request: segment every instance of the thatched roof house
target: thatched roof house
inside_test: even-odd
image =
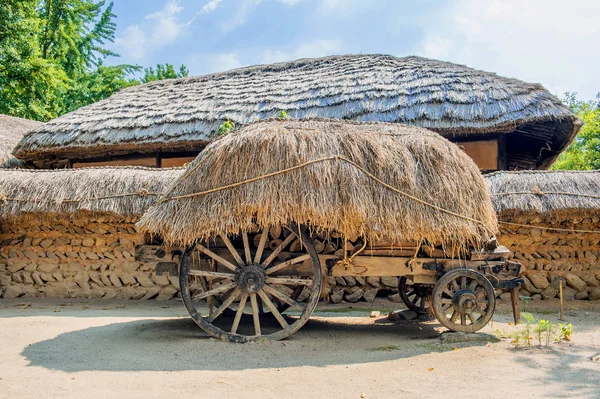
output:
[[[14,168],[23,166],[23,164],[12,155],[12,151],[21,140],[26,132],[27,132],[41,125],[43,123],[35,121],[4,115],[0,115],[0,168]]]
[[[135,167],[106,167],[71,170],[27,170],[21,169],[5,170],[0,173],[0,219],[8,219],[27,216],[33,214],[36,218],[55,215],[72,216],[81,211],[90,211],[96,213],[110,213],[125,217],[133,216],[139,217],[159,198],[169,184],[181,174],[184,169],[178,168],[162,169]]]
[[[25,137],[16,150],[19,159],[38,162],[39,166],[54,167],[91,162],[126,162],[149,166],[168,166],[182,163],[198,153],[214,136],[220,124],[228,118],[240,125],[269,117],[284,109],[293,118],[319,117],[402,123],[431,129],[461,144],[483,170],[546,168],[574,137],[581,123],[559,100],[538,84],[531,84],[459,65],[417,57],[399,58],[387,55],[347,55],[256,66],[203,76],[154,82],[125,89],[109,98],[50,121]],[[173,162],[172,157],[185,159]]]
[[[434,243],[477,244],[488,239],[497,229],[496,219],[485,183],[477,167],[470,158],[455,145],[437,134],[426,129],[398,124],[317,119],[287,120],[270,119],[245,125],[209,145],[174,184],[162,200],[145,213],[139,224],[144,229],[162,236],[165,240],[187,245],[198,238],[225,233],[237,233],[251,228],[253,214],[261,227],[292,222],[338,231],[348,236],[358,234],[373,238],[383,238],[409,241],[426,239]]]
[[[485,178],[489,187],[495,209],[500,219],[511,220],[520,215],[530,215],[547,222],[568,220],[574,217],[578,219],[593,217],[600,218],[600,171],[521,171],[519,172],[499,172],[488,174]]]

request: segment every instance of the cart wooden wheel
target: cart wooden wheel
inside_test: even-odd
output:
[[[268,228],[262,232],[262,238],[255,249],[250,246],[247,233],[242,233],[240,238],[222,235],[221,238],[227,247],[228,253],[219,255],[200,243],[187,248],[182,257],[180,271],[180,282],[182,298],[186,308],[197,325],[210,335],[216,338],[241,343],[262,340],[280,340],[289,336],[301,328],[307,321],[317,305],[322,287],[322,272],[319,258],[310,240],[294,224],[284,228],[291,232],[275,249],[268,249],[266,245]],[[204,254],[217,266],[215,270],[208,269],[200,264],[190,262],[194,249]],[[308,298],[301,303],[292,298],[282,287],[297,293],[299,287],[308,290]],[[278,256],[296,240],[301,240],[301,249],[289,254],[283,260]],[[191,287],[196,277],[201,277],[212,284],[198,288],[192,293]],[[290,313],[284,315],[279,309],[277,303],[289,304]],[[196,307],[198,303],[208,305],[208,310],[202,314]],[[261,312],[258,305],[262,303],[270,312]],[[233,317],[229,317],[225,314],[226,308],[234,311]],[[217,296],[221,297],[218,302],[211,302]]]
[[[487,278],[479,272],[468,269],[457,269],[444,274],[438,281],[433,290],[433,312],[440,323],[450,330],[462,332],[475,332],[484,327],[492,318],[495,307],[495,293],[493,287]]]
[[[410,283],[406,277],[403,276],[399,278],[398,288],[400,296],[407,308],[421,314],[429,313],[430,305],[430,300],[432,293],[432,287],[427,285]]]

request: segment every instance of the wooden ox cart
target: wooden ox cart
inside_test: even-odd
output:
[[[142,218],[140,226],[163,237],[166,243],[185,246],[180,267],[180,282],[183,301],[194,321],[211,336],[235,342],[285,338],[300,329],[309,318],[321,297],[325,276],[394,276],[399,278],[399,292],[408,307],[417,311],[433,313],[442,325],[452,330],[474,332],[484,327],[494,314],[496,289],[511,289],[515,306],[521,281],[518,277],[520,264],[506,260],[510,252],[491,239],[498,227],[485,184],[475,164],[457,147],[438,135],[423,129],[393,124],[316,120],[268,120],[245,126],[216,141],[200,154],[159,203]]]

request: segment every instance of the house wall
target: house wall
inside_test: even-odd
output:
[[[536,299],[551,299],[558,295],[559,280],[563,281],[565,299],[600,299],[600,233],[578,233],[563,231],[553,231],[536,228],[501,225],[501,233],[497,240],[512,251],[512,257],[523,265],[522,275],[525,279],[524,295],[529,295]],[[562,215],[561,220],[545,221],[535,215],[501,215],[500,220],[520,224],[552,228],[600,231],[600,217],[581,217],[576,214]]]
[[[136,257],[136,247],[145,243],[145,236],[137,232],[134,224],[137,219],[112,216],[96,216],[72,219],[57,216],[51,219],[41,220],[34,218],[3,222],[0,226],[0,291],[4,298],[29,297],[68,298],[144,299],[155,298],[161,300],[171,299],[178,291],[178,278],[169,275],[156,276],[156,262],[145,262]]]
[[[193,151],[174,152],[165,154],[160,153],[152,155],[144,155],[134,154],[96,159],[72,160],[63,160],[61,161],[53,160],[49,162],[38,162],[37,167],[52,169],[68,167],[79,168],[106,166],[129,166],[160,167],[164,168],[173,167],[181,167],[193,161],[199,153],[200,149]],[[506,163],[504,159],[505,155],[502,145],[502,135],[497,136],[488,137],[466,140],[463,138],[459,141],[454,141],[458,146],[469,155],[482,171],[493,171],[504,169]]]
[[[104,215],[74,218],[58,217],[41,220],[34,218],[1,222],[0,227],[0,293],[4,298],[31,297],[63,298],[148,299],[169,300],[179,293],[177,273],[156,274],[160,264],[171,266],[179,261],[177,255],[168,255],[163,261],[154,255],[156,247],[148,245],[147,237],[135,230],[136,219]],[[558,296],[558,280],[563,279],[565,286],[564,294],[567,299],[600,299],[600,234],[556,232],[520,227],[503,226],[497,240],[513,251],[512,257],[522,263],[525,280],[524,295],[547,299]],[[365,300],[370,302],[378,295],[390,296],[391,300],[399,301],[396,278],[391,277],[327,277],[329,298],[332,302]],[[563,223],[545,224],[535,217],[513,216],[502,220],[525,224],[564,228],[574,228],[600,231],[599,218],[578,220],[572,216],[569,226]]]

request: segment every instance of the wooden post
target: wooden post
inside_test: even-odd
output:
[[[512,308],[513,312],[514,324],[517,325],[520,323],[520,315],[519,294],[519,287],[516,287],[511,289],[511,296]]]
[[[559,283],[559,293],[560,307],[560,311],[559,320],[563,321],[563,311],[564,307],[563,302],[563,293],[562,280],[560,280]]]

